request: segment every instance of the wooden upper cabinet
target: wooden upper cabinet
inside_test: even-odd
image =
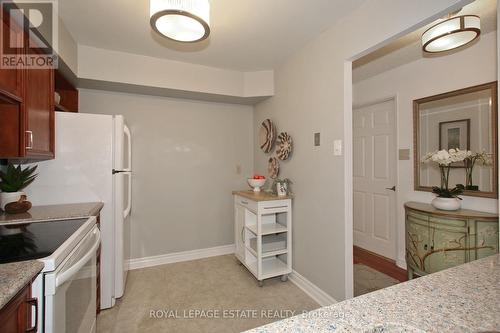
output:
[[[4,13],[2,16],[2,27],[1,31],[2,35],[2,52],[17,55],[22,55],[24,52],[24,40],[22,27],[13,20],[10,20],[8,15]],[[0,66],[0,93],[16,101],[22,101],[23,93],[23,69],[20,64],[19,67],[12,69],[5,69]]]
[[[26,129],[25,133],[26,137],[26,157],[36,159],[49,159],[54,157],[54,129],[55,124],[54,97],[54,69],[26,69],[26,91],[24,101],[26,124]]]
[[[54,159],[55,133],[54,85],[54,68],[32,68],[26,66],[18,68],[10,69],[0,68],[0,158],[36,160]],[[3,51],[12,46],[22,46],[18,48],[11,48],[10,53],[13,49],[21,55],[43,55],[41,49],[34,47],[36,40],[28,32],[24,33],[21,28],[10,22],[7,15],[3,15],[2,33],[11,37],[3,39]]]

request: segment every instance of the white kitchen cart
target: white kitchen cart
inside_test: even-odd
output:
[[[260,287],[265,279],[281,276],[281,281],[286,281],[292,270],[292,214],[291,197],[279,197],[268,193],[248,191],[233,191],[234,201],[235,227],[235,254],[237,258],[258,280]]]

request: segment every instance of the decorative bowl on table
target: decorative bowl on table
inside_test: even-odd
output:
[[[250,187],[252,187],[254,192],[259,192],[261,191],[261,187],[265,185],[266,179],[264,178],[257,179],[253,178],[251,178],[247,180]]]

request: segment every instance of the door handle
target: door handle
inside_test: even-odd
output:
[[[96,255],[97,250],[100,245],[101,237],[100,232],[97,227],[93,232],[95,236],[95,241],[89,251],[72,266],[68,269],[56,277],[55,281],[56,285],[56,288],[60,286],[66,282],[80,270],[89,260],[92,256]]]
[[[34,323],[32,327],[27,329],[26,328],[26,332],[37,332],[38,328],[38,299],[36,298],[31,298],[26,301],[26,302],[29,306],[34,307],[35,317]]]
[[[26,149],[31,150],[33,149],[33,132],[29,130],[26,130],[28,131],[24,131],[28,134],[28,142],[29,142],[27,146],[26,145]]]
[[[396,191],[396,187],[394,184],[394,186],[390,188],[386,188],[386,190]]]

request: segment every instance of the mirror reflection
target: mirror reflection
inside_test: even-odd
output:
[[[429,190],[434,186],[439,186],[441,179],[441,171],[436,163],[425,163],[427,156],[441,150],[462,150],[467,157],[464,161],[456,162],[451,164],[453,170],[450,174],[449,179],[450,186],[462,185],[466,188],[465,195],[486,196],[495,197],[497,192],[496,165],[496,118],[496,89],[497,84],[495,82],[425,98],[414,101],[416,144],[416,190]]]

